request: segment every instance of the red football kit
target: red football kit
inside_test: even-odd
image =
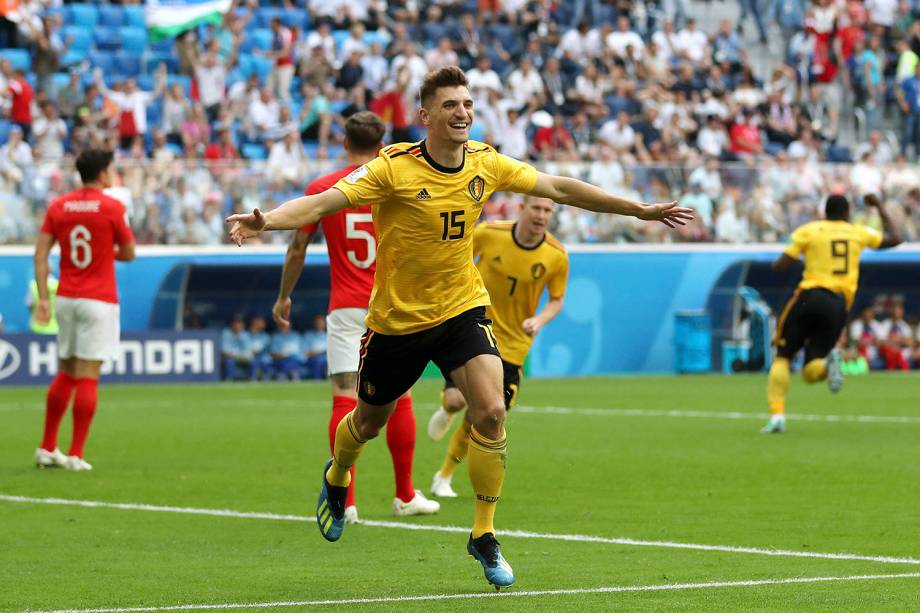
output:
[[[124,204],[94,188],[82,188],[55,199],[48,208],[41,228],[42,232],[52,235],[60,245],[60,280],[57,296],[90,299],[111,303],[118,303],[114,265],[116,245],[133,242],[134,238],[128,222]]]
[[[330,264],[330,294],[329,311],[345,308],[356,308],[367,309],[373,287],[376,267],[376,239],[372,220],[371,205],[355,209],[347,209],[325,217],[320,222],[326,240]],[[327,190],[359,166],[351,165],[338,171],[321,177],[312,182],[306,190],[306,195],[315,195]],[[300,228],[301,233],[316,233],[317,223]]]

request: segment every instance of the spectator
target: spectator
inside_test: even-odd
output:
[[[622,111],[617,114],[616,119],[609,120],[602,125],[597,138],[604,144],[609,147],[619,156],[627,156],[626,159],[630,159],[632,150],[635,144],[636,134],[629,122],[629,116],[627,112]]]
[[[564,117],[558,113],[551,117],[551,123],[538,128],[534,137],[534,149],[542,160],[575,160],[579,158],[574,140],[566,127]]]
[[[210,128],[204,108],[200,103],[196,103],[192,108],[192,114],[182,125],[181,129],[182,145],[185,157],[191,159],[200,159],[203,155],[210,141]]]
[[[655,32],[652,36],[651,42],[655,45],[663,62],[670,62],[671,58],[677,56],[680,52],[680,45],[677,34],[674,29],[674,25],[673,21],[669,19],[665,19],[662,23],[661,29]]]
[[[636,32],[632,30],[629,17],[625,15],[621,15],[617,21],[617,29],[609,34],[606,38],[605,42],[607,48],[611,50],[616,57],[623,58],[629,58],[638,61],[642,59],[645,51],[645,45],[642,39]],[[632,57],[627,54],[627,47],[632,47]]]
[[[402,53],[394,58],[391,65],[391,75],[395,77],[403,65],[407,66],[409,71],[409,76],[408,89],[406,90],[408,99],[413,101],[421,85],[422,80],[428,71],[427,65],[425,61],[418,53],[415,43],[411,41],[406,41],[402,48]],[[468,73],[467,77],[470,82],[470,89],[472,94],[473,86],[472,74]]]
[[[742,64],[746,62],[746,53],[744,48],[744,44],[739,34],[732,29],[731,22],[727,19],[723,19],[720,23],[719,31],[715,34],[712,40],[712,46],[714,53],[714,61],[719,64],[724,63],[728,63],[735,70],[739,69]]]
[[[119,110],[118,131],[121,148],[128,148],[135,136],[147,134],[147,106],[161,96],[165,88],[166,82],[166,72],[165,65],[161,65],[157,72],[157,80],[154,92],[143,91],[138,88],[135,80],[130,78],[124,81],[122,85],[124,91],[115,91],[108,89],[103,80],[101,71],[97,69],[95,73],[95,83],[104,96],[112,100]]]
[[[253,355],[251,338],[245,328],[245,321],[240,314],[234,316],[228,328],[223,329],[221,343],[223,370],[223,379],[232,381],[241,378],[241,371],[248,373],[251,367]]]
[[[680,206],[689,206],[695,209],[695,215],[700,221],[703,227],[707,229],[712,228],[713,224],[713,201],[703,190],[703,184],[698,180],[694,180],[689,183],[689,191],[679,199]]]
[[[697,29],[696,18],[689,18],[684,29],[680,31],[676,38],[676,50],[678,54],[688,59],[697,66],[705,68],[710,64],[710,55],[709,40],[705,33]]]
[[[0,146],[0,180],[0,185],[7,183],[12,187],[11,192],[19,192],[19,186],[28,172],[31,168],[33,157],[31,147],[24,141],[22,128],[14,124],[10,129],[7,142]]]
[[[326,21],[322,21],[317,24],[316,29],[311,32],[306,38],[297,55],[302,61],[306,58],[312,55],[319,49],[327,63],[331,66],[335,65],[336,56],[336,45],[334,37],[332,36],[330,24]]]
[[[604,100],[610,89],[610,82],[601,76],[597,67],[593,64],[588,64],[581,75],[576,78],[573,95],[574,99],[587,114],[594,120],[599,120],[605,118],[609,112]]]
[[[226,160],[236,160],[241,157],[233,141],[232,133],[228,126],[221,124],[218,128],[218,137],[217,141],[210,144],[205,152],[204,158],[211,161]]]
[[[562,36],[556,51],[555,57],[560,58],[564,58],[570,62],[579,65],[585,65],[589,58],[589,37],[590,23],[586,21],[581,21],[576,28],[570,29]]]
[[[730,129],[731,152],[740,157],[749,159],[753,156],[760,156],[763,152],[763,148],[759,129],[755,118],[754,113],[751,109],[745,108]]]
[[[266,380],[271,378],[272,372],[272,361],[270,353],[271,336],[266,332],[266,322],[265,318],[259,315],[255,315],[250,319],[249,333],[253,358],[251,364],[250,373],[250,380]]]
[[[176,157],[174,151],[169,147],[165,132],[161,129],[155,129],[153,133],[153,145],[151,151],[151,159],[155,162],[156,166],[164,171],[167,167]]]
[[[33,122],[33,138],[35,142],[35,153],[40,160],[61,160],[64,156],[64,140],[68,133],[66,123],[58,117],[56,105],[47,101],[41,105],[42,114]]]
[[[200,59],[194,64],[194,73],[198,90],[199,101],[206,111],[208,122],[216,121],[222,104],[225,98],[226,90],[227,65],[232,65],[233,57],[225,61],[221,59],[219,43],[215,40],[209,44],[207,52],[201,55]]]
[[[748,221],[746,217],[739,214],[738,207],[738,203],[734,197],[730,195],[726,195],[721,201],[719,207],[720,210],[715,222],[715,237],[717,241],[731,243],[745,243],[750,241],[750,230]]]
[[[306,373],[308,379],[322,379],[326,377],[327,371],[327,359],[326,354],[327,344],[325,315],[316,315],[313,319],[313,328],[304,333],[303,342],[303,353]]]
[[[367,52],[367,46],[364,42],[365,28],[362,23],[358,22],[352,25],[349,32],[349,36],[343,41],[337,57],[337,66],[341,68],[356,52],[360,56]]]
[[[910,370],[908,359],[914,354],[914,341],[912,329],[904,319],[904,308],[902,302],[895,302],[892,307],[891,317],[881,322],[878,329],[880,341],[880,351],[886,370]]]
[[[272,367],[276,378],[286,378],[292,380],[300,380],[300,367],[299,357],[301,352],[301,337],[289,327],[276,331],[272,336],[269,350],[272,360]]]
[[[705,194],[714,202],[718,200],[722,197],[723,187],[720,172],[719,162],[718,158],[711,156],[706,156],[704,165],[698,167],[688,176],[688,183],[697,183]]]
[[[267,54],[274,62],[273,70],[269,73],[269,86],[273,89],[280,100],[287,102],[291,101],[291,85],[294,73],[294,36],[292,31],[283,25],[279,17],[273,17],[270,23],[272,35],[271,49]]]
[[[300,135],[303,141],[317,141],[322,148],[327,147],[332,121],[331,106],[327,97],[322,91],[306,84],[303,89],[304,93],[304,100],[302,110],[302,117],[299,124]]]
[[[445,35],[438,39],[437,46],[429,50],[425,57],[429,70],[435,70],[444,66],[457,65],[459,62],[459,57],[454,49],[450,38]]]
[[[766,17],[766,23],[777,23],[780,29],[782,42],[781,49],[784,61],[788,59],[790,51],[790,43],[796,32],[801,30],[804,23],[806,8],[804,0],[771,0]]]
[[[336,87],[341,90],[346,91],[352,90],[355,86],[361,84],[363,77],[363,70],[361,63],[362,52],[358,50],[353,50],[348,58],[339,71],[339,75],[336,81]]]
[[[724,125],[720,120],[718,116],[711,114],[706,118],[706,124],[702,127],[697,136],[697,146],[701,152],[715,158],[721,159],[725,159],[726,148],[729,142],[728,136]]]
[[[544,82],[534,67],[532,60],[525,55],[520,61],[517,68],[510,73],[507,80],[508,98],[520,108],[527,105],[533,101],[542,105],[544,98]]]
[[[57,92],[57,103],[60,116],[66,121],[73,121],[76,117],[77,111],[85,97],[84,88],[82,84],[79,70],[73,69],[70,71],[68,83]]]
[[[333,64],[329,60],[322,45],[316,44],[301,60],[299,64],[298,73],[301,78],[303,83],[307,83],[319,87],[326,83],[329,79],[333,78],[335,71]]]
[[[901,146],[901,153],[907,156],[912,145],[915,158],[920,152],[920,64],[918,64],[912,77],[902,82],[898,93],[898,100],[904,115],[904,125]]]
[[[379,42],[375,42],[370,45],[369,52],[361,57],[361,63],[363,79],[365,88],[373,93],[382,90],[389,72],[388,62],[383,55],[382,48]]]
[[[269,153],[266,170],[270,179],[275,182],[290,188],[296,188],[302,181],[307,162],[303,147],[297,134],[296,130],[289,130],[282,139],[272,145]]]
[[[9,108],[9,114],[11,121],[21,129],[25,140],[30,140],[32,131],[32,123],[33,119],[32,108],[34,93],[32,88],[21,69],[11,70],[8,60],[4,60],[1,64],[4,76],[7,80],[7,89],[6,94],[10,97]]]
[[[251,103],[248,110],[249,130],[249,138],[253,141],[262,141],[269,135],[275,134],[280,126],[280,105],[274,97],[271,87],[266,86],[261,89],[260,96]]]

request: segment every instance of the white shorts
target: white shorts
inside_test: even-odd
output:
[[[342,373],[357,372],[359,364],[360,341],[367,328],[364,321],[367,314],[367,309],[353,308],[335,309],[327,315],[327,351],[328,369],[330,375]]]
[[[60,358],[66,359],[75,357],[82,360],[103,361],[113,357],[119,347],[120,331],[120,305],[91,299],[58,297],[56,299],[56,311],[59,325],[58,340],[58,353]]]

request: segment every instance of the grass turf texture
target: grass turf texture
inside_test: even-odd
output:
[[[875,375],[849,379],[842,394],[833,397],[821,386],[791,385],[789,433],[777,437],[757,434],[764,420],[644,416],[510,413],[508,477],[496,520],[499,529],[792,550],[920,558],[920,446],[920,424],[795,421],[795,414],[917,416],[920,380],[916,375]],[[348,526],[340,543],[325,543],[312,523],[0,502],[0,611],[285,601],[489,592],[478,564],[465,553],[466,534]],[[311,515],[327,450],[328,388],[325,383],[137,387],[104,386],[86,457],[96,468],[90,474],[34,469],[30,458],[40,436],[44,391],[38,387],[0,390],[0,494]],[[785,557],[498,536],[518,578],[512,591],[920,572],[920,565]],[[903,610],[920,608],[920,578],[668,591],[348,605],[348,610],[529,610],[533,611],[635,609],[719,610]],[[521,405],[609,408],[756,412],[764,407],[765,376],[704,376],[525,381]],[[384,437],[370,444],[358,464],[358,508],[363,519],[391,520],[392,476]],[[418,434],[415,486],[426,491],[447,444],[431,442],[423,433],[440,391],[434,382],[415,387]],[[440,514],[401,522],[469,526],[473,509],[464,466],[453,480],[461,498],[443,501]],[[69,415],[62,428],[63,442],[69,440]]]

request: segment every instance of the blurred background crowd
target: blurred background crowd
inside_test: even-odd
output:
[[[862,216],[861,196],[881,192],[892,202],[908,239],[916,240],[920,226],[920,173],[914,163],[920,137],[920,8],[915,0],[729,0],[708,3],[686,0],[288,0],[234,1],[218,20],[160,40],[149,31],[143,5],[11,0],[0,7],[0,243],[31,242],[47,201],[75,183],[69,159],[86,146],[108,146],[117,149],[122,184],[116,188],[128,206],[140,243],[220,244],[227,239],[220,219],[229,211],[276,204],[342,162],[342,124],[349,113],[370,108],[387,121],[389,142],[424,138],[415,118],[417,84],[428,70],[452,63],[467,69],[476,109],[473,137],[557,173],[583,177],[610,190],[650,201],[678,199],[700,211],[699,222],[677,233],[562,209],[554,228],[564,242],[716,241],[725,242],[782,241],[797,224],[814,217],[823,196],[832,191],[853,196],[860,221],[876,226],[879,220]],[[513,214],[514,198],[499,195],[486,206],[489,219]]]

